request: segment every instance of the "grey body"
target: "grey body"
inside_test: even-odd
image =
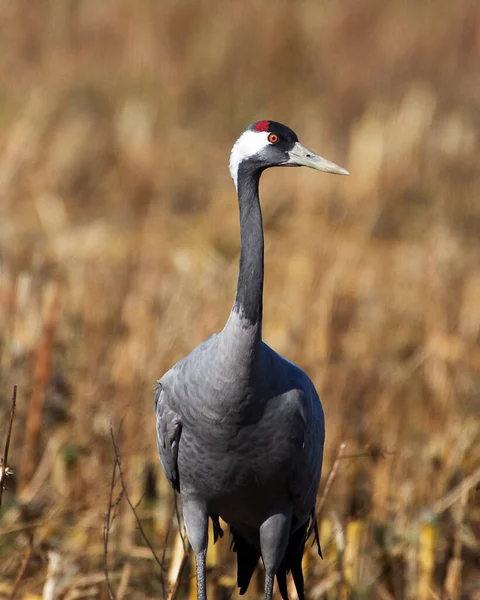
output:
[[[347,173],[300,145],[293,131],[277,123],[264,121],[253,125],[244,132],[232,150],[230,169],[238,191],[241,243],[239,275],[235,302],[224,329],[201,344],[160,379],[155,394],[158,451],[164,471],[171,484],[181,495],[186,530],[196,558],[197,576],[197,597],[202,600],[206,597],[205,574],[205,557],[208,541],[208,517],[212,518],[219,534],[218,516],[230,524],[238,563],[237,579],[241,594],[245,592],[260,555],[265,567],[265,599],[271,600],[274,577],[277,576],[282,596],[287,599],[286,572],[292,570],[299,598],[303,598],[302,554],[307,537],[314,530],[318,541],[315,520],[315,501],[321,474],[324,439],[324,418],[321,404],[312,382],[301,369],[275,352],[262,341],[262,306],[264,263],[263,227],[258,193],[259,179],[264,169],[271,166],[306,166],[330,172]]]
[[[208,339],[169,371],[159,382],[157,416],[170,424],[169,437],[173,436],[172,425],[181,422],[182,428],[178,457],[179,487],[182,498],[203,503],[208,514],[217,513],[251,542],[251,529],[256,532],[268,516],[278,508],[289,509],[301,524],[307,521],[314,505],[321,471],[324,434],[323,411],[315,389],[307,375],[295,365],[279,355],[263,342],[255,343],[257,331],[233,311],[224,330]],[[161,461],[171,481],[176,477],[174,473],[168,474],[167,462]],[[159,450],[161,458],[165,451],[159,438]]]

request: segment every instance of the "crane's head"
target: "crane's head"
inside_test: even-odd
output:
[[[264,120],[252,124],[241,135],[233,146],[230,158],[230,172],[237,189],[239,174],[242,166],[248,166],[251,170],[260,172],[267,168],[275,166],[304,166],[329,173],[344,175],[350,174],[345,169],[319,156],[301,144],[297,136],[291,129],[280,123],[273,121]]]

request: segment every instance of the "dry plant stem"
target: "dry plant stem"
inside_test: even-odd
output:
[[[377,583],[375,588],[380,597],[381,600],[395,600],[394,598],[388,591],[383,584],[379,583]]]
[[[323,578],[322,581],[311,590],[311,596],[314,598],[323,598],[331,590],[335,587],[337,587],[341,577],[340,573],[338,571],[334,571],[334,572]]]
[[[434,590],[430,588],[429,591],[429,592],[431,596],[432,600],[442,600],[442,599]]]
[[[70,511],[66,510],[63,511],[56,509],[47,517],[31,521],[27,523],[23,522],[17,524],[13,524],[0,529],[0,537],[13,533],[21,531],[26,531],[40,527],[55,520],[66,515]]]
[[[179,534],[180,534],[184,548],[186,552],[189,546],[189,543],[185,536],[182,524],[182,520],[180,512],[178,505],[178,498],[177,494],[173,491],[174,497],[174,504],[176,515]]]
[[[127,591],[132,568],[130,562],[126,562],[124,565],[119,586],[116,600],[123,600]]]
[[[19,586],[21,581],[23,577],[31,556],[32,552],[32,539],[30,536],[28,544],[27,551],[23,559],[14,583],[10,594],[8,600],[14,600]]]
[[[170,588],[167,595],[164,596],[164,600],[173,600],[175,597],[179,586],[180,576],[183,570],[185,563],[189,556],[190,552],[190,547],[185,550],[182,538],[179,533],[178,538],[180,540],[182,545],[180,548],[179,544],[175,544],[174,550],[174,554],[172,558],[172,562],[168,576]],[[179,561],[175,555],[182,551],[183,547],[183,553]]]
[[[113,493],[116,477],[117,461],[115,460],[113,465],[110,488],[109,498],[107,511],[105,516],[103,536],[104,538],[104,567],[105,579],[107,584],[110,600],[114,600],[115,596],[109,576],[108,565],[108,545],[111,522],[111,513],[113,497]]]
[[[328,477],[321,497],[318,503],[317,508],[317,514],[321,514],[322,511],[325,504],[326,499],[335,479],[337,472],[338,472],[339,464],[346,446],[346,443],[341,443],[338,452],[331,470]]]
[[[171,516],[165,537],[161,561],[162,559],[162,564],[165,564],[166,558],[166,554],[169,540],[173,522],[173,517],[175,513],[176,509],[176,504],[174,503]],[[166,597],[165,582],[162,570],[161,575],[162,596],[165,598]]]
[[[459,600],[461,596],[461,575],[463,563],[462,560],[462,527],[464,522],[467,504],[468,504],[468,491],[463,491],[460,502],[457,506],[457,514],[453,516],[456,522],[454,540],[453,555],[447,566],[447,571],[444,584],[444,596],[450,600]]]
[[[118,467],[122,489],[128,504],[134,515],[140,532],[145,542],[150,549],[157,563],[163,572],[163,566],[161,562],[155,552],[150,542],[145,533],[135,508],[131,501],[125,484],[123,472],[121,463],[120,454],[117,446],[112,427],[110,427],[110,433],[115,455],[115,461]]]
[[[10,412],[9,423],[5,445],[3,457],[1,460],[0,469],[0,510],[2,505],[3,487],[3,481],[7,474],[8,470],[8,455],[10,442],[13,423],[16,408],[17,386],[18,385],[14,385],[13,390],[11,402],[11,408]]]
[[[397,453],[394,451],[389,451],[386,449],[378,452],[370,451],[355,454],[343,455],[340,457],[342,460],[355,458],[370,457],[375,458],[379,457],[380,458],[384,458],[390,455],[394,455]]]
[[[356,458],[366,456],[373,456],[370,452],[353,455],[344,455],[343,453],[346,447],[346,443],[342,443],[339,448],[338,452],[324,488],[323,492],[316,509],[317,514],[321,514],[329,492],[333,484],[339,468],[340,461],[346,458]],[[337,534],[331,538],[325,545],[321,545],[324,549],[330,546],[330,545],[336,538],[338,532],[343,532],[344,528],[342,528],[338,521],[337,525]],[[385,450],[380,454],[383,456],[387,454],[396,454],[393,452],[389,452]]]
[[[52,352],[57,320],[57,312],[59,295],[57,285],[52,289],[52,298],[45,322],[42,337],[36,351],[34,374],[34,386],[27,414],[26,427],[24,438],[24,447],[19,480],[20,493],[26,487],[32,478],[37,465],[37,451],[46,389],[50,374]]]
[[[438,514],[441,514],[461,498],[463,494],[467,492],[474,487],[480,482],[480,467],[466,477],[452,490],[434,504],[433,511]]]
[[[49,476],[53,469],[55,459],[62,446],[66,442],[64,437],[59,431],[59,434],[54,434],[48,441],[45,449],[36,469],[32,479],[24,489],[22,489],[20,498],[22,502],[27,504],[33,500],[48,480]]]
[[[71,562],[68,553],[51,550],[47,550],[48,562],[47,573],[43,589],[43,600],[56,600],[59,598],[63,598],[68,594],[72,587],[72,580],[77,571],[77,566]]]

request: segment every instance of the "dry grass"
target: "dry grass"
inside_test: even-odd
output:
[[[6,434],[13,382],[20,386],[8,465],[17,472],[17,487],[4,493],[0,525],[0,597],[8,598],[21,571],[17,598],[61,597],[108,598],[103,576],[102,530],[114,457],[109,438],[110,420],[119,439],[124,472],[134,504],[147,492],[138,509],[147,533],[161,556],[172,517],[172,497],[156,461],[152,390],[155,379],[205,337],[224,325],[234,294],[238,256],[238,218],[234,192],[227,170],[229,148],[240,131],[253,120],[269,117],[291,125],[306,145],[348,168],[353,175],[344,179],[281,169],[265,174],[262,187],[266,240],[265,339],[309,372],[321,392],[327,417],[326,474],[342,441],[347,446],[321,517],[324,562],[306,557],[310,598],[479,599],[480,516],[478,498],[480,450],[480,187],[479,4],[473,0],[387,3],[376,0],[321,3],[314,0],[265,2],[108,1],[20,0],[0,4],[0,292],[0,442]],[[155,598],[163,594],[159,570],[122,501],[110,535],[110,578],[118,598]],[[211,598],[225,598],[232,589],[233,560],[225,537],[210,554]],[[165,551],[166,579],[175,579],[184,549],[173,525]],[[178,595],[191,593],[188,563],[182,571]],[[67,596],[51,591],[62,572]],[[250,598],[262,588],[254,582]]]

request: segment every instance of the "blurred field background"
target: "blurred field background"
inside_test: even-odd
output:
[[[110,530],[108,563],[116,598],[161,598],[175,580],[177,598],[192,597],[195,582],[178,533],[172,495],[157,462],[152,398],[154,380],[207,336],[223,327],[234,297],[239,249],[237,198],[227,169],[231,144],[250,122],[265,118],[284,122],[295,130],[303,143],[352,172],[346,179],[300,170],[270,170],[262,179],[266,259],[264,338],[310,374],[322,396],[328,425],[323,487],[342,442],[346,445],[320,516],[324,562],[308,553],[305,560],[307,593],[311,599],[480,599],[480,574],[480,4],[474,0],[326,2],[311,0],[260,2],[81,0],[0,1],[0,443],[5,442],[13,383],[19,385],[9,462],[13,471],[0,513],[0,599],[109,598],[105,582],[103,530],[114,461],[110,422],[118,443],[126,486],[147,534],[164,566],[163,574],[141,536],[124,497],[117,504],[119,481],[112,493],[117,515]],[[210,600],[237,597],[227,536],[209,551]],[[247,597],[257,598],[262,586],[254,581]]]

